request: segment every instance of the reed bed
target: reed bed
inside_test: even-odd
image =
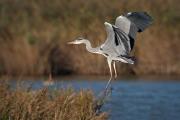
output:
[[[67,42],[71,41],[80,36],[91,40],[92,46],[97,46],[103,43],[106,38],[106,31],[103,23],[106,21],[113,24],[117,16],[130,11],[146,11],[153,17],[154,21],[151,27],[141,34],[137,34],[137,41],[133,53],[137,58],[138,62],[133,66],[125,64],[117,64],[118,73],[123,74],[143,75],[144,74],[180,74],[180,62],[177,60],[180,59],[179,51],[180,27],[179,0],[140,0],[115,0],[111,1],[107,0],[100,1],[94,0],[80,0],[76,1],[70,0],[29,0],[1,0],[0,3],[0,74],[12,75],[13,76],[25,75],[29,76],[42,75],[47,75],[51,72],[55,75],[80,74],[98,74],[102,75],[110,73],[109,72],[106,61],[103,57],[94,55],[87,53],[84,46],[68,46]]]
[[[106,112],[102,112],[97,114],[94,110],[94,101],[95,97],[92,92],[93,91],[87,90],[82,90],[78,92],[76,92],[71,88],[62,89],[56,90],[49,90],[48,88],[44,88],[39,90],[34,91],[30,89],[30,87],[26,88],[22,86],[15,89],[14,88],[12,89],[9,85],[4,83],[0,83],[0,120],[107,120],[108,116]]]

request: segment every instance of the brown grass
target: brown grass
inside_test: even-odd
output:
[[[94,97],[92,92],[88,90],[82,90],[78,92],[76,92],[72,89],[70,88],[66,89],[54,90],[49,90],[46,88],[35,91],[33,91],[28,88],[22,87],[22,86],[12,90],[8,84],[1,83],[0,86],[0,120],[10,120],[8,119],[17,120],[106,120],[107,118],[107,113],[103,112],[99,113],[101,114],[96,114],[94,110],[94,101],[95,97]]]
[[[28,1],[24,0],[1,0],[0,3],[0,74],[17,75],[44,75],[50,72],[57,75],[66,74],[105,74],[109,72],[106,61],[103,57],[90,54],[86,52],[84,46],[77,46],[73,47],[66,44],[69,41],[71,41],[80,36],[90,39],[93,46],[100,45],[105,40],[106,36],[105,28],[103,23],[106,21],[113,23],[116,17],[121,14],[130,11],[147,11],[154,19],[154,23],[151,27],[141,34],[137,36],[137,41],[135,47],[134,53],[138,60],[138,63],[134,66],[123,64],[118,64],[118,73],[125,74],[134,74],[138,75],[147,74],[180,74],[180,54],[176,54],[180,52],[179,42],[180,34],[179,30],[180,28],[179,0],[141,0],[141,2],[138,0],[114,0],[110,2],[109,0],[100,1],[94,0],[80,0],[76,1],[70,0],[71,1],[63,0],[32,0]]]

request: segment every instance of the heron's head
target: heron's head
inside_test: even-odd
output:
[[[86,39],[80,38],[77,39],[73,41],[69,42],[67,43],[69,44],[79,44],[84,43],[84,40]]]
[[[110,23],[106,22],[104,22],[104,25],[107,27],[111,27],[112,25]]]
[[[112,25],[110,23],[106,22],[104,24],[106,28],[107,31],[108,29],[108,31],[112,29]]]

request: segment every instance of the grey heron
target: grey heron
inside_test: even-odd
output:
[[[105,42],[101,45],[95,48],[92,48],[90,43],[89,40],[82,38],[77,39],[74,41],[68,43],[71,44],[80,44],[84,43],[86,46],[87,51],[94,53],[103,55],[107,58],[107,62],[109,67],[110,73],[110,78],[106,86],[106,90],[107,89],[111,81],[113,76],[112,73],[112,64],[114,69],[115,75],[115,79],[117,76],[115,61],[120,61],[124,63],[134,64],[134,57],[130,56],[130,52],[131,52],[134,46],[136,35],[137,32],[141,32],[145,30],[148,26],[152,24],[152,17],[145,12],[129,12],[129,13],[117,17],[115,23],[115,25],[113,25],[107,22],[104,23],[106,28],[107,36],[107,38]]]

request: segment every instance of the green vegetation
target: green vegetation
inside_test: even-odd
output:
[[[56,90],[50,90],[46,88],[34,91],[27,87],[27,88],[23,86],[20,85],[17,89],[12,89],[8,84],[2,83],[0,85],[0,120],[10,120],[8,119],[17,120],[107,120],[107,113],[103,112],[97,114],[94,110],[95,105],[94,102],[95,97],[93,95],[91,91],[87,90],[82,90],[78,92],[76,92],[72,89],[71,88]]]
[[[80,0],[76,1],[72,0],[13,0],[1,0],[0,3],[0,74],[13,75],[26,75],[30,76],[41,75],[47,75],[52,71],[53,75],[70,74],[108,74],[108,69],[104,57],[93,55],[86,52],[84,46],[68,46],[66,43],[80,36],[90,39],[93,46],[100,45],[105,40],[106,36],[105,28],[103,23],[106,21],[113,23],[117,16],[130,11],[147,11],[154,19],[154,24],[147,30],[143,33],[137,36],[137,41],[135,47],[134,53],[138,60],[137,65],[118,64],[118,73],[125,74],[133,74],[137,75],[148,74],[180,74],[180,54],[179,56],[180,46],[179,42],[180,34],[180,26],[179,1],[177,0],[129,0],[111,0],[113,1],[105,0],[101,1],[93,0]]]

